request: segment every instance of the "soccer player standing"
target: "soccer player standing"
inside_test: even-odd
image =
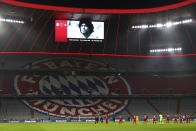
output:
[[[106,124],[108,124],[108,115],[106,115]]]
[[[176,113],[174,116],[174,123],[178,123],[177,119],[178,117]]]
[[[186,116],[186,123],[190,123],[190,115],[188,113]]]
[[[135,116],[134,114],[133,119],[134,124],[136,124],[136,114]]]
[[[160,124],[163,124],[163,115],[161,114],[159,114]]]
[[[112,120],[113,118],[113,122],[115,122],[115,115],[113,115]]]
[[[119,115],[119,124],[123,123],[122,122],[122,115]]]
[[[190,123],[190,115],[188,115],[188,123]]]
[[[180,124],[184,123],[183,122],[183,115],[181,113],[179,118],[180,120]]]
[[[145,114],[143,118],[145,124],[147,121],[147,115]]]
[[[186,116],[184,114],[183,116],[183,121],[187,120],[186,119]]]
[[[131,121],[130,114],[127,118],[127,121],[130,122]]]
[[[103,118],[104,117],[100,116],[100,122],[103,123]]]
[[[156,124],[156,115],[153,115],[153,124]]]
[[[170,123],[169,122],[170,117],[169,114],[166,114],[166,123]]]
[[[95,115],[95,123],[96,125],[99,121],[99,119],[98,115]]]

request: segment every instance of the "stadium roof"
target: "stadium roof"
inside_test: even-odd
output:
[[[18,6],[33,8],[40,9],[52,10],[61,11],[73,12],[90,13],[118,13],[116,14],[123,13],[147,13],[163,11],[171,9],[173,9],[188,5],[193,3],[196,2],[196,0],[161,0],[147,1],[137,0],[129,2],[125,1],[120,1],[122,2],[116,1],[111,2],[113,3],[106,2],[102,0],[99,0],[99,2],[82,0],[82,1],[61,0],[49,0],[51,1],[45,0],[9,0],[11,1],[5,0],[0,0],[2,2]]]
[[[15,0],[15,1],[31,3],[36,4],[52,5],[55,6],[73,7],[80,8],[89,8],[106,9],[136,9],[151,8],[165,6],[182,2],[187,1],[185,0],[150,0],[146,1],[140,0],[135,0],[129,1],[129,2],[124,0],[119,1],[107,2],[103,1],[105,0],[101,0],[94,2],[96,1],[79,0],[75,1],[77,0]]]

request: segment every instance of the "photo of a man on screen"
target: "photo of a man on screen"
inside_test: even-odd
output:
[[[83,34],[86,39],[90,37],[94,31],[94,27],[90,20],[86,19],[82,19],[79,23],[80,32]]]
[[[88,40],[86,41],[95,40],[100,40],[100,41],[104,39],[104,22],[92,21],[88,18],[84,18],[79,21],[75,20],[69,20],[65,21],[67,22],[67,38],[72,41],[72,40],[76,41],[79,40],[83,41]]]

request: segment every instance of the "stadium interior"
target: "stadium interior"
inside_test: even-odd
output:
[[[74,3],[66,3],[64,4],[72,7],[57,6],[61,3],[52,6],[48,3],[40,3],[32,2],[28,3],[24,0],[0,0],[0,104],[0,121],[33,120],[72,120],[93,119],[97,115],[104,116],[109,115],[111,120],[114,115],[117,118],[119,114],[122,114],[124,119],[134,115],[142,116],[146,113],[150,119],[154,115],[169,113],[172,117],[175,114],[190,114],[192,119],[196,118],[196,36],[196,0],[183,0],[164,6],[160,4],[161,7],[154,7],[147,9],[122,9],[98,9],[94,6],[91,8],[75,7]],[[79,21],[83,19],[87,19],[97,23],[101,22],[104,23],[104,27],[94,27],[95,33],[101,33],[102,30],[103,39],[94,39],[68,38],[64,41],[57,41],[56,20],[73,21]],[[96,28],[101,30],[96,32]],[[116,8],[117,4],[112,7]]]

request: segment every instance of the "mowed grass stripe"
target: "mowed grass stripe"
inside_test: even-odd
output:
[[[168,124],[159,124],[157,121],[157,124],[153,125],[152,122],[148,122],[147,124],[143,124],[143,122],[139,122],[135,125],[131,122],[125,122],[121,124],[110,122],[107,126],[105,123],[101,123],[95,124],[92,122],[66,122],[64,123],[0,123],[0,130],[3,131],[93,131],[91,130],[96,131],[196,131],[196,122],[192,122],[189,124],[183,123],[185,124],[176,124],[172,122],[171,122]]]

